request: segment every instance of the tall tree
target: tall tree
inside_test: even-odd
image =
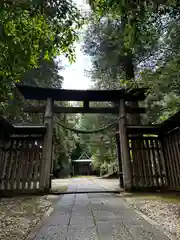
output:
[[[171,14],[173,17],[180,13],[179,8],[180,4],[179,1],[157,0],[159,1],[153,0],[146,0],[134,1],[132,0],[128,1],[120,0],[122,1],[114,0],[89,0],[89,3],[94,12],[101,18],[105,16],[110,16],[115,19],[120,19],[124,25],[123,34],[127,49],[133,49],[135,41],[140,39],[141,33],[141,25],[146,19],[148,14],[156,14],[160,15]]]
[[[156,123],[162,121],[170,114],[175,112],[179,106],[179,99],[178,95],[179,83],[178,77],[179,73],[179,55],[176,49],[179,43],[179,14],[174,16],[175,9],[171,10],[169,6],[169,10],[166,14],[162,12],[146,10],[138,24],[137,35],[132,38],[131,31],[126,31],[128,24],[122,26],[122,20],[123,16],[117,14],[116,16],[109,12],[109,14],[97,21],[92,21],[88,28],[85,36],[84,49],[85,53],[90,55],[92,59],[92,71],[88,71],[94,83],[95,88],[105,89],[116,88],[119,86],[128,88],[140,86],[149,88],[147,100],[144,105],[148,106],[148,111],[143,120],[144,123]],[[95,162],[99,168],[105,162],[101,161],[101,156],[100,152],[102,140],[96,145],[97,152],[95,155]],[[127,76],[128,70],[132,77]],[[129,26],[131,30],[131,24]],[[135,82],[133,79],[135,76]]]
[[[92,63],[92,68],[90,71],[90,76],[95,83],[101,81],[102,86],[111,88],[111,89],[120,87],[119,79],[125,79],[126,77],[127,68],[124,55],[127,54],[123,50],[123,37],[122,26],[121,21],[112,19],[105,18],[98,22],[93,19],[89,25],[87,30],[85,34],[84,46],[83,47],[85,54],[91,55]],[[134,47],[134,56],[133,60],[136,71],[138,66],[146,59],[154,54],[157,50],[159,46],[158,42],[161,32],[160,23],[154,24],[150,21],[147,20],[142,26],[142,33],[141,40],[137,41]],[[104,82],[102,82],[104,78]]]
[[[63,70],[62,62],[52,59],[46,60],[42,59],[39,67],[33,68],[28,71],[24,74],[22,75],[21,82],[27,85],[34,86],[44,87],[57,88],[61,88],[62,86],[63,78],[60,74],[61,70]]]
[[[110,16],[114,19],[118,19],[121,21],[122,29],[122,39],[123,45],[121,53],[124,57],[123,62],[125,67],[126,77],[127,80],[132,80],[135,76],[134,65],[133,61],[134,55],[134,49],[138,41],[142,47],[143,45],[143,40],[144,40],[142,32],[142,27],[147,20],[147,16],[151,22],[155,24],[157,22],[157,18],[161,18],[167,14],[174,18],[179,18],[179,1],[168,1],[164,0],[160,1],[148,1],[144,0],[136,2],[134,1],[119,1],[115,0],[111,1],[105,0],[102,1],[98,0],[90,0],[89,2],[94,12],[101,18],[105,16],[108,17]]]
[[[21,82],[26,85],[32,86],[47,87],[52,87],[61,88],[62,84],[63,78],[60,74],[60,70],[62,69],[62,64],[52,59],[53,60],[41,60],[40,66],[36,68],[33,68],[28,71],[24,74],[22,76]],[[25,103],[28,104],[28,103],[33,104],[37,104],[37,102],[35,101],[27,101],[25,102],[23,98],[16,88],[15,86],[12,91],[12,98],[8,99],[0,104],[0,111],[2,115],[12,122],[17,123],[24,123],[33,122],[38,124],[41,122],[42,124],[42,114],[38,115],[31,114],[27,114],[23,112],[23,107]]]

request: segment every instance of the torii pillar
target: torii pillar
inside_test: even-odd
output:
[[[47,98],[45,113],[44,119],[44,123],[46,127],[46,132],[44,138],[43,148],[42,159],[41,170],[40,185],[40,189],[45,190],[43,191],[48,191],[50,187],[50,177],[52,165],[52,161],[53,151],[52,153],[53,147],[53,105],[53,101],[51,98]]]
[[[125,100],[123,99],[121,99],[119,105],[119,118],[120,116],[119,125],[119,132],[121,156],[122,166],[123,176],[124,188],[126,191],[130,191],[132,188],[132,173],[131,168],[132,170],[131,164],[129,148],[128,137],[126,129],[126,121],[125,104]]]
[[[119,184],[121,188],[124,188],[123,176],[122,171],[122,167],[121,154],[120,143],[119,134],[119,130],[118,133],[117,132],[115,136],[116,138],[116,148],[117,156],[118,164],[119,180]],[[118,128],[119,129],[119,125]]]

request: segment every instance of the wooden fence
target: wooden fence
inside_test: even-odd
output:
[[[129,153],[131,165],[131,171],[132,187],[137,188],[175,188],[180,186],[180,111],[160,125],[153,126],[127,126],[127,130],[129,146]]]
[[[16,192],[28,192],[28,193],[32,192],[36,192],[39,188],[40,175],[41,171],[42,157],[42,141],[34,138],[11,138],[5,141],[1,139],[0,146],[0,189],[1,193]]]
[[[45,186],[42,182],[44,172],[43,159],[43,152],[44,138],[46,131],[46,127],[42,125],[38,126],[16,126],[12,125],[6,120],[0,117],[0,195],[5,196],[14,195],[23,193],[27,194],[41,192],[45,191]]]
[[[180,116],[180,112],[179,115],[176,114],[177,121],[175,123],[174,117],[168,120],[161,125],[157,126],[126,126],[128,139],[129,153],[130,158],[126,157],[130,162],[132,182],[132,187],[137,188],[169,188],[180,186],[180,126],[179,122]],[[34,193],[45,190],[45,187],[49,189],[50,187],[50,175],[52,166],[44,168],[43,163],[43,149],[45,133],[47,132],[46,126],[27,126],[15,127],[7,123],[4,119],[0,119],[0,195],[24,193]],[[121,148],[118,148],[118,152],[120,152]],[[48,161],[52,163],[52,158]],[[120,162],[120,153],[118,157]],[[119,144],[119,137],[118,139],[117,144]]]
[[[163,145],[165,162],[166,163],[167,175],[167,179],[169,187],[175,187],[180,186],[180,129],[178,128],[176,128],[164,134],[162,141]]]
[[[132,183],[133,187],[138,188],[152,188],[156,187],[157,188],[167,186],[168,182],[167,181],[165,163],[161,141],[157,135],[151,136],[145,136],[141,135],[143,136],[130,136],[129,139],[129,147],[131,163]]]

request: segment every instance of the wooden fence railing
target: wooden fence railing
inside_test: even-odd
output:
[[[39,188],[39,183],[41,170],[42,158],[42,149],[43,145],[42,141],[35,138],[27,139],[29,138],[11,138],[5,141],[1,139],[0,146],[0,191],[5,193],[12,192],[36,192]]]

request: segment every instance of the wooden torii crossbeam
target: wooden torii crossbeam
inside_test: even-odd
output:
[[[142,108],[131,108],[126,105],[126,102],[134,102],[143,101],[146,97],[145,95],[146,89],[143,88],[139,89],[135,89],[128,91],[124,89],[114,90],[77,90],[55,89],[38,87],[34,87],[21,85],[16,85],[20,92],[26,99],[37,100],[46,100],[46,106],[33,106],[25,107],[25,112],[33,112],[37,113],[41,112],[45,112],[44,123],[47,128],[44,140],[43,155],[43,163],[44,161],[43,173],[40,182],[42,188],[48,188],[49,184],[50,170],[52,161],[53,137],[53,120],[52,122],[53,113],[113,113],[119,115],[119,129],[121,156],[123,172],[123,176],[124,184],[125,189],[131,189],[132,185],[131,162],[129,154],[128,138],[126,126],[126,113],[142,113],[146,110]],[[54,106],[54,101],[79,101],[83,102],[83,107],[70,107],[60,107]],[[94,108],[90,107],[90,102],[109,102],[114,103],[114,107],[110,108]]]
[[[26,99],[41,100],[45,100],[50,97],[54,101],[83,101],[83,107],[60,107],[53,105],[53,113],[89,113],[118,114],[119,112],[119,103],[120,99],[124,99],[126,101],[141,101],[145,99],[145,89],[137,89],[129,91],[125,91],[124,89],[114,90],[77,90],[55,89],[47,88],[33,87],[21,85],[16,85],[21,93]],[[38,113],[44,113],[46,107],[44,104],[39,106],[25,106],[24,109],[25,112]],[[116,107],[90,107],[89,102],[113,102]],[[126,113],[136,114],[139,113],[145,113],[145,108],[140,107],[134,108],[127,106],[125,106]]]
[[[21,93],[26,99],[41,100],[45,100],[48,98],[50,98],[55,101],[92,101],[99,102],[116,101],[120,101],[118,100],[123,99],[126,101],[141,101],[145,99],[145,93],[146,89],[145,88],[135,89],[128,91],[124,89],[114,90],[75,90],[59,89],[51,88],[35,87],[31,87],[31,86],[16,84],[17,87]]]

